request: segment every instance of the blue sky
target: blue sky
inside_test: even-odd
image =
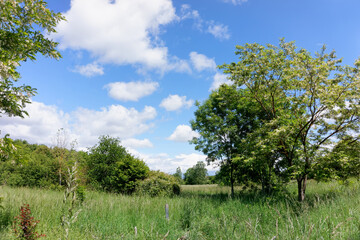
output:
[[[194,101],[204,101],[211,91],[221,84],[229,81],[216,66],[238,60],[234,54],[235,46],[247,43],[278,44],[280,37],[288,41],[295,41],[297,46],[315,53],[325,43],[329,50],[336,50],[338,56],[343,58],[345,64],[352,64],[360,55],[360,13],[360,1],[356,0],[206,0],[150,0],[48,0],[49,8],[64,14],[68,21],[58,24],[57,34],[49,36],[60,43],[59,48],[63,58],[58,61],[38,56],[37,61],[24,62],[19,69],[22,76],[20,82],[38,88],[38,93],[27,107],[30,117],[24,119],[1,117],[0,122],[2,134],[9,133],[12,138],[26,139],[30,142],[54,146],[57,129],[62,128],[66,129],[68,142],[77,139],[79,150],[95,145],[100,135],[118,136],[131,153],[143,159],[151,168],[173,173],[179,165],[184,171],[206,157],[196,150],[187,141],[197,134],[191,131],[189,124],[195,110]],[[215,170],[216,166],[209,166],[209,170]]]

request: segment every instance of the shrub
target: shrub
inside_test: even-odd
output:
[[[152,197],[159,196],[171,196],[180,194],[180,186],[178,181],[175,177],[165,173],[158,171],[151,171],[148,178],[144,180],[139,182],[137,188],[137,193],[140,194],[144,195],[148,195]]]
[[[41,237],[45,237],[45,235],[44,234],[40,234],[36,232],[36,228],[39,221],[35,220],[34,219],[31,215],[31,211],[30,208],[28,204],[23,204],[25,205],[20,208],[20,215],[16,216],[14,222],[13,228],[14,232],[17,238],[21,239],[32,240],[37,239]]]
[[[104,190],[108,191],[131,194],[135,191],[137,181],[145,179],[148,175],[149,169],[144,162],[128,153],[124,147],[120,145],[119,139],[106,136],[101,136],[99,139],[99,143],[90,149],[87,162],[88,176],[92,186],[99,187]]]

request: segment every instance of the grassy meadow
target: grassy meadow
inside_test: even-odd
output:
[[[87,192],[85,201],[77,220],[70,229],[70,239],[267,239],[360,239],[360,184],[356,182],[346,187],[335,182],[327,183],[318,183],[310,181],[307,191],[307,198],[305,202],[300,204],[296,199],[296,185],[289,185],[289,195],[268,197],[253,193],[241,193],[239,188],[234,199],[229,198],[230,188],[213,185],[191,186],[182,186],[182,195],[172,198],[158,197],[152,198],[144,196],[128,196],[96,192]],[[18,215],[20,206],[26,203],[30,205],[32,213],[36,220],[40,220],[37,231],[46,234],[46,238],[40,239],[62,239],[63,233],[60,223],[60,219],[63,209],[63,192],[40,189],[16,188],[0,186],[0,196],[4,197],[0,218],[0,239],[13,239],[11,227],[14,216]],[[169,221],[165,217],[165,204],[169,204]],[[134,234],[137,227],[137,235]]]

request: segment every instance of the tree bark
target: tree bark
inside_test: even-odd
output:
[[[304,201],[305,197],[306,187],[307,179],[307,175],[303,176],[302,177],[297,179],[298,187],[298,199],[300,202]]]
[[[234,182],[233,171],[233,167],[231,162],[230,165],[230,175],[231,191],[231,197],[234,198]]]

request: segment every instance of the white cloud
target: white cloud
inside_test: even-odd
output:
[[[174,95],[170,95],[166,98],[161,101],[160,106],[164,108],[168,111],[175,111],[180,109],[183,107],[190,108],[194,103],[194,101],[190,99],[191,100],[185,100],[188,98],[185,96]]]
[[[232,3],[234,5],[239,5],[248,1],[249,0],[222,0],[223,2],[228,3]]]
[[[222,24],[215,24],[214,22],[210,22],[212,23],[209,23],[207,31],[213,35],[215,37],[221,40],[225,39],[229,39],[230,37],[229,31],[228,30],[228,26],[226,26]]]
[[[231,85],[232,83],[232,81],[227,78],[227,75],[220,73],[216,73],[213,78],[214,79],[212,84],[209,90],[210,91],[215,90],[220,87],[220,85],[224,84]]]
[[[197,10],[193,10],[188,4],[184,4],[181,6],[180,13],[180,20],[192,19],[194,20],[194,24],[197,29],[201,30],[202,28],[203,23],[203,19],[201,18],[199,13]]]
[[[133,138],[129,138],[121,141],[121,145],[128,148],[136,148],[134,149],[141,148],[152,148],[153,146],[153,145],[149,139],[144,139],[142,140]]]
[[[120,105],[111,105],[110,107],[104,108],[99,111],[92,110],[81,108],[75,111],[72,115],[74,123],[72,126],[75,133],[80,136],[79,142],[83,145],[90,146],[97,142],[98,135],[109,135],[114,137],[118,137],[122,139],[129,138],[148,131],[153,125],[147,121],[154,120],[157,114],[155,108],[146,105],[142,112],[140,112],[133,108],[128,109]]]
[[[29,114],[30,117],[21,118],[17,117],[10,117],[4,116],[0,117],[1,133],[7,134],[6,133],[10,134],[10,137],[14,139],[23,139],[27,140],[32,143],[45,144],[51,145],[53,143],[53,139],[58,129],[63,128],[65,129],[69,127],[68,123],[70,116],[57,109],[57,106],[52,106],[46,105],[42,103],[33,101],[32,103],[27,105],[25,109]]]
[[[184,154],[180,154],[175,156],[171,156],[165,153],[153,154],[143,154],[134,150],[129,151],[135,156],[140,158],[144,160],[149,167],[153,170],[160,170],[169,173],[174,173],[177,167],[180,167],[184,174],[188,168],[192,167],[199,161],[205,162],[206,158],[206,155],[196,153]],[[209,167],[206,163],[206,168],[211,171],[218,170],[218,167],[214,165],[209,165]]]
[[[199,137],[199,134],[191,129],[191,127],[187,125],[178,125],[175,130],[167,139],[168,140],[179,142],[187,142],[191,140],[195,137]]]
[[[31,104],[27,105],[25,109],[28,111],[30,117],[21,118],[15,117],[8,117],[4,116],[0,118],[0,122],[2,134],[9,133],[11,138],[16,139],[23,139],[33,143],[45,144],[50,146],[54,144],[54,138],[58,129],[63,128],[68,132],[69,138],[69,142],[76,139],[79,144],[79,148],[84,149],[92,146],[97,143],[99,135],[107,135],[124,139],[131,138],[147,131],[154,126],[151,122],[157,115],[156,111],[153,107],[147,106],[141,111],[132,108],[128,109],[120,105],[112,105],[99,111],[81,108],[69,114],[65,114],[54,106],[49,106],[42,103],[33,101]],[[145,139],[140,141],[132,140],[128,141],[129,145],[138,146],[142,145],[143,147],[152,145]]]
[[[147,96],[151,94],[158,88],[159,84],[156,82],[114,82],[106,85],[105,87],[108,91],[109,96],[117,100],[126,101],[137,101],[141,98]]]
[[[202,54],[200,54],[196,52],[191,52],[190,55],[190,59],[194,67],[197,71],[202,71],[207,69],[214,70],[216,69],[216,64],[213,58],[208,58],[208,57]]]
[[[73,71],[74,72],[80,73],[82,75],[87,77],[91,77],[99,75],[103,75],[104,74],[104,70],[102,66],[101,66],[96,63],[89,63],[91,64],[83,65],[76,65]]]
[[[216,38],[220,39],[221,40],[230,38],[230,35],[228,30],[228,26],[219,23],[217,24],[213,21],[207,21],[202,18],[197,10],[193,10],[188,4],[185,4],[181,6],[180,15],[179,19],[182,20],[193,19],[195,28],[201,32],[206,32],[211,34]]]
[[[90,52],[92,56],[102,63],[129,64],[140,64],[150,68],[162,69],[167,66],[168,60],[168,49],[164,46],[158,36],[160,27],[170,23],[177,19],[173,5],[171,0],[124,0],[120,1],[96,0],[72,0],[70,9],[65,13],[66,21],[61,21],[56,28],[57,32],[54,36],[60,43],[60,47],[64,49],[68,48],[78,50],[85,50]]]

